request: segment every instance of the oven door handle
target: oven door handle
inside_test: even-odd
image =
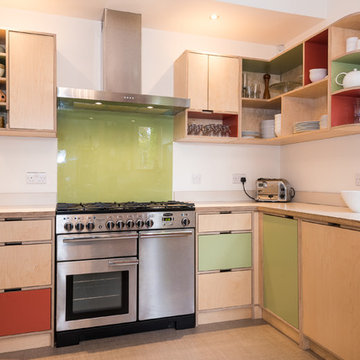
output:
[[[126,259],[120,260],[116,259],[118,260],[109,260],[108,263],[109,266],[121,266],[132,265],[136,265],[140,262],[136,259],[132,260]]]
[[[106,241],[126,240],[130,240],[138,237],[136,236],[138,235],[128,236],[130,235],[126,236],[108,237],[99,237],[95,236],[91,237],[73,238],[69,238],[63,239],[63,242],[66,243],[78,243],[87,242]]]
[[[170,232],[172,231],[166,232],[155,232],[149,233],[151,232],[145,233],[140,233],[140,238],[145,238],[164,237],[179,237],[183,236],[192,235],[194,231],[190,230],[185,230],[183,231],[176,231]]]

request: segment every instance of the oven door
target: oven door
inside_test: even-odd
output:
[[[57,279],[56,330],[60,331],[92,327],[136,321],[137,295],[137,272],[138,260],[134,257],[129,258],[118,258],[65,262],[57,262]]]

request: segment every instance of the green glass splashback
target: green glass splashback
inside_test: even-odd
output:
[[[173,120],[172,116],[125,113],[106,111],[72,110],[58,110],[58,202],[74,202],[153,201],[172,200],[172,158]]]

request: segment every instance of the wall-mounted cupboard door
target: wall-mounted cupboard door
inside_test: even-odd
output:
[[[16,130],[37,130],[51,132],[55,132],[56,128],[56,97],[55,36],[51,35],[30,33],[14,31],[9,31],[9,85],[9,128]]]
[[[217,112],[230,112],[239,113],[239,71],[240,67],[238,58],[219,56],[209,56],[209,83],[208,108]]]
[[[188,81],[187,83],[188,89],[186,97],[190,98],[190,108],[199,111],[208,109],[208,55],[201,54],[189,53],[188,56]]]
[[[296,328],[299,326],[298,263],[298,255],[297,220],[268,215],[263,215],[263,262],[264,308],[269,310]]]

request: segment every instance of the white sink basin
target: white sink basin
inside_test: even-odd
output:
[[[360,191],[341,191],[341,194],[345,202],[350,209],[355,212],[360,213]]]

